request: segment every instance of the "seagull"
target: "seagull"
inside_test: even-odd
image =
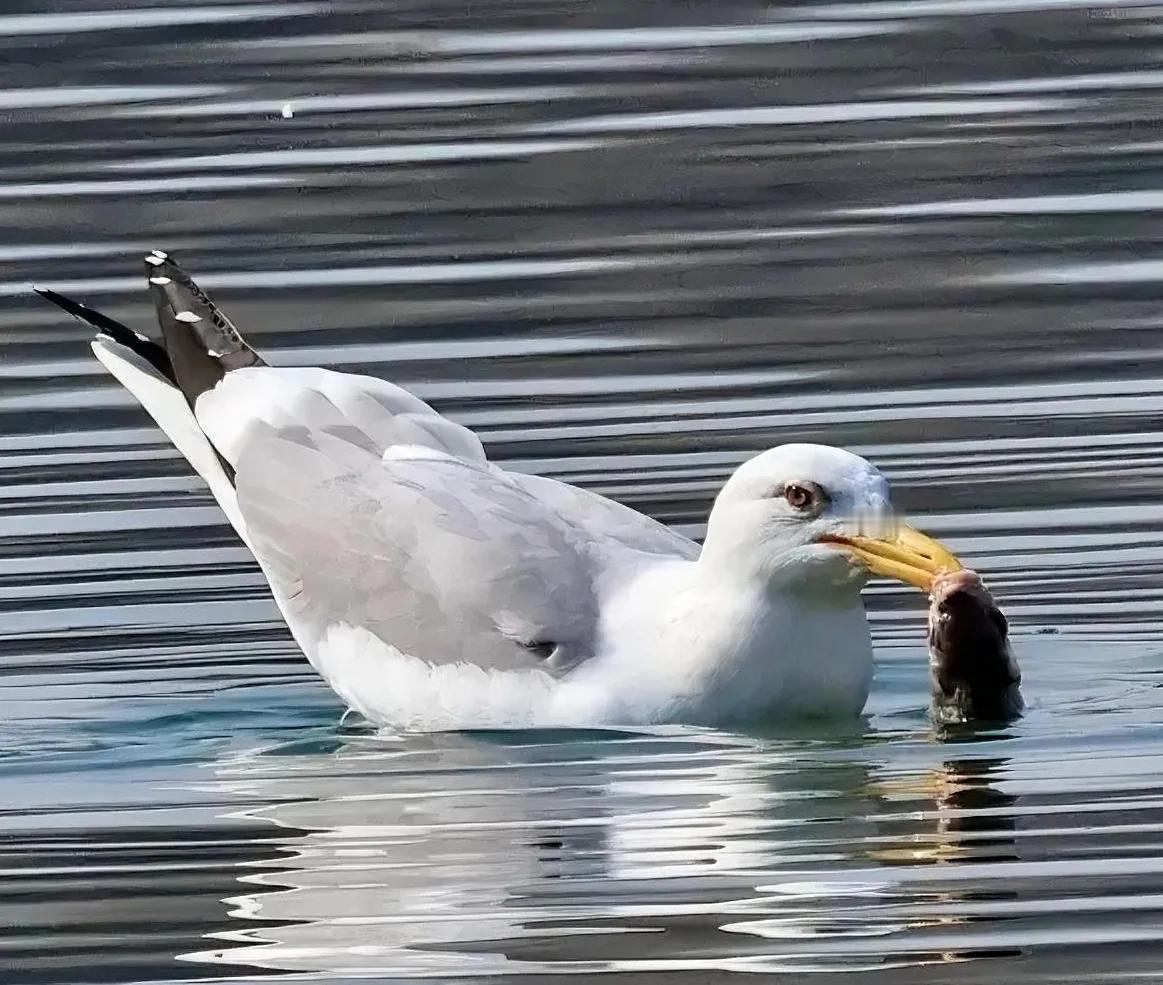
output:
[[[162,337],[153,339],[53,290],[36,288],[41,296],[97,329],[91,348],[104,367],[132,393],[202,478],[257,561],[298,647],[346,705],[374,724],[399,730],[637,726],[673,723],[711,727],[805,716],[856,716],[865,705],[872,679],[872,645],[860,589],[873,574],[929,590],[938,574],[962,568],[946,547],[902,522],[893,511],[887,480],[869,461],[839,448],[804,443],[777,446],[745,461],[725,483],[711,510],[702,546],[623,504],[551,478],[508,471],[489,460],[479,438],[404,389],[378,378],[317,368],[271,366],[248,344],[233,323],[171,256],[155,250],[144,261]]]

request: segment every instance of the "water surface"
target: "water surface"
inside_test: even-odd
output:
[[[601,971],[611,982],[719,982],[746,973],[908,982],[1137,982],[1163,965],[1162,703],[1163,177],[1159,7],[1047,0],[928,0],[812,4],[425,0],[156,4],[22,0],[0,14],[0,845],[0,963],[5,984],[211,980],[258,976],[565,980]],[[177,252],[275,364],[327,364],[395,379],[478,431],[497,460],[593,487],[697,535],[716,487],[748,453],[789,439],[842,443],[885,468],[904,507],[984,572],[1011,617],[1031,708],[1023,722],[993,732],[937,735],[927,721],[921,598],[891,586],[868,591],[879,646],[876,688],[863,720],[749,734],[691,731],[378,736],[350,721],[297,653],[254,568],[204,489],[142,413],[87,353],[85,332],[27,294],[33,280],[72,292],[140,328],[151,324],[138,255],[154,247]]]

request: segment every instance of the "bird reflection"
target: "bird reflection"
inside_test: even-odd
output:
[[[967,960],[990,953],[974,929],[1005,917],[981,914],[1014,894],[973,876],[973,866],[1019,858],[1015,796],[1005,791],[1006,758],[975,755],[963,741],[940,748],[964,751],[909,779],[875,779],[877,744],[843,738],[748,737],[677,731],[665,735],[444,735],[389,739],[348,733],[338,749],[298,747],[289,755],[262,750],[218,764],[218,783],[253,803],[238,812],[282,829],[281,856],[272,862],[269,850],[238,870],[239,893],[228,901],[237,927],[186,960],[287,971],[464,976],[562,970],[620,971],[718,969],[761,971],[848,969]]]
[[[721,933],[720,925],[755,911],[757,880],[782,866],[815,864],[869,835],[868,765],[846,754],[816,764],[811,743],[680,731],[668,734],[521,737],[446,734],[397,740],[351,736],[338,751],[278,756],[262,750],[218,764],[220,785],[262,802],[243,812],[285,830],[281,858],[239,868],[240,893],[229,901],[238,928],[186,960],[283,970],[412,975],[443,973],[474,975],[543,969],[580,962],[597,970],[628,970],[674,959],[674,932],[707,940],[729,960],[739,941]]]

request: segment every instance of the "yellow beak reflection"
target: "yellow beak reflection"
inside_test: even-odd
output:
[[[829,535],[822,540],[843,549],[856,561],[873,573],[916,586],[926,592],[930,592],[935,577],[943,572],[960,570],[964,567],[957,557],[939,542],[904,524],[898,526],[894,537],[884,539],[860,536]]]

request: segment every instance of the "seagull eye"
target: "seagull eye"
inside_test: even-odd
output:
[[[789,483],[784,487],[783,494],[785,499],[792,508],[798,511],[807,511],[815,507],[818,502],[818,496],[816,491],[813,487],[800,483]]]

